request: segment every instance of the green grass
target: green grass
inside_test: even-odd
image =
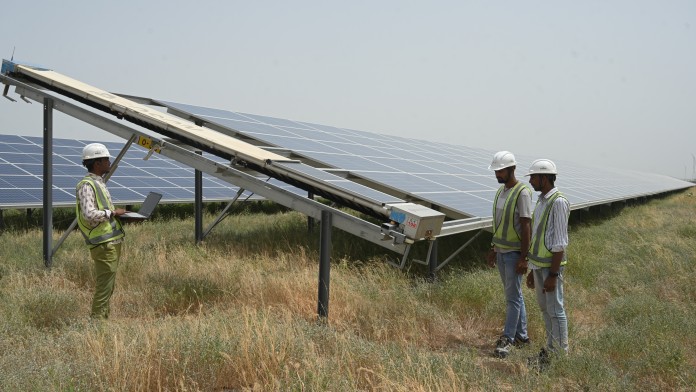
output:
[[[631,390],[692,390],[696,382],[696,284],[696,200],[689,191],[598,213],[576,213],[572,216],[566,290],[571,354],[554,362],[548,371],[537,375],[525,365],[545,338],[533,292],[524,288],[533,347],[514,351],[506,361],[491,356],[505,314],[498,271],[487,268],[482,258],[490,239],[483,235],[439,273],[436,283],[429,283],[426,267],[415,264],[403,272],[384,263],[399,257],[356,237],[334,229],[328,324],[317,322],[318,230],[308,234],[305,217],[267,203],[252,204],[224,220],[200,246],[193,246],[193,221],[186,205],[163,210],[152,221],[127,226],[127,237],[112,304],[112,315],[108,322],[91,322],[88,317],[94,281],[91,261],[78,233],[71,234],[55,256],[52,270],[43,268],[41,231],[21,213],[4,213],[8,228],[0,237],[0,391],[225,390],[332,391],[363,390],[417,391],[546,390],[618,391]],[[470,235],[461,235],[441,241],[441,258],[456,248]],[[72,210],[55,212],[58,230],[70,223]],[[208,222],[220,208],[212,206],[205,217]],[[421,259],[425,247],[413,251]],[[40,212],[31,216],[40,222]]]

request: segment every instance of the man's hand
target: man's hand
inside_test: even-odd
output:
[[[533,289],[535,288],[534,281],[534,276],[533,271],[529,271],[529,272],[526,279],[526,284],[528,288]]]
[[[557,279],[556,277],[550,275],[544,280],[544,284],[543,291],[548,293],[554,291],[556,287]]]
[[[516,265],[516,270],[517,274],[523,275],[527,273],[528,263],[526,257],[520,257]]]
[[[125,214],[127,211],[125,209],[121,208],[118,208],[112,211],[115,216],[119,216]]]
[[[496,263],[496,252],[492,249],[491,249],[486,256],[486,259],[488,266],[492,268],[495,267]]]

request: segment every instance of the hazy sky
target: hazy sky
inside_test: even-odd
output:
[[[649,0],[595,1],[244,1],[65,1],[5,1],[0,9],[0,56],[9,59],[15,46],[15,59],[39,64],[105,90],[219,108],[495,150],[507,149],[520,154],[657,173],[682,178],[692,176],[692,154],[696,154],[696,1]],[[41,105],[0,100],[0,134],[42,135]],[[112,135],[56,113],[54,137],[117,140]]]

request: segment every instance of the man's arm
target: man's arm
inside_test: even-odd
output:
[[[527,258],[531,240],[531,227],[532,205],[532,199],[531,190],[525,187],[521,192],[517,202],[517,207],[519,215],[520,233],[521,246],[520,249],[520,258],[518,261],[516,271],[519,274],[525,274],[527,271],[528,263]]]
[[[494,247],[490,247],[492,248],[487,252],[486,259],[488,266],[492,268],[495,267],[496,263],[496,258],[497,256]]]
[[[531,218],[526,218],[520,217],[521,244],[520,253],[520,258],[517,263],[516,270],[517,274],[524,274],[527,272],[528,264],[527,258],[530,245],[531,233]]]
[[[552,258],[550,270],[550,274],[555,274],[560,272],[560,268],[566,248],[569,242],[568,235],[568,226],[569,206],[566,200],[562,198],[557,198],[554,203],[549,218],[549,232],[550,236],[548,245],[552,253]],[[550,292],[554,291],[556,287],[557,277],[549,275],[544,282],[544,292]]]

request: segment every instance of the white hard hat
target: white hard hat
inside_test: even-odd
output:
[[[529,176],[533,174],[557,174],[557,169],[555,164],[551,160],[547,159],[536,159],[532,164],[529,169],[527,174],[524,176]]]
[[[110,157],[109,151],[104,144],[98,143],[92,143],[85,146],[82,153],[82,160],[88,160],[98,158]]]
[[[495,154],[492,162],[489,167],[489,170],[493,170],[495,171],[503,169],[512,166],[516,166],[516,161],[514,156],[511,152],[507,151],[500,151]]]

